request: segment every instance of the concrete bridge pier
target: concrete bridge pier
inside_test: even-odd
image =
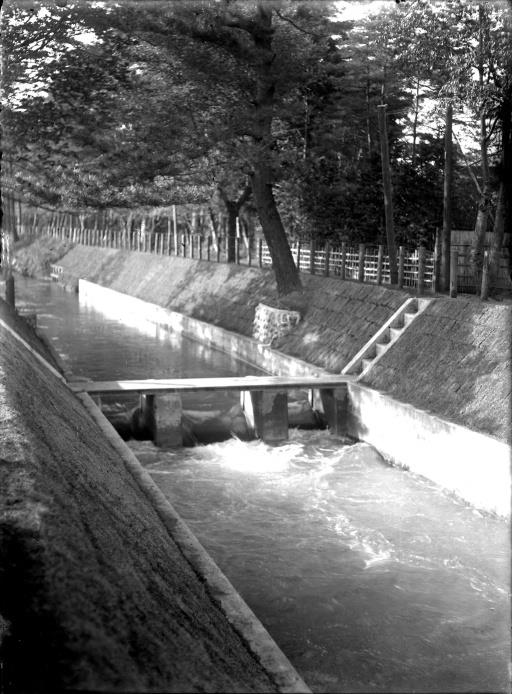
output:
[[[273,444],[288,440],[288,398],[287,391],[241,391],[241,402],[249,427],[254,430],[256,437],[261,439],[266,443]]]
[[[181,447],[183,444],[182,421],[182,407],[181,396],[178,394],[170,393],[157,395],[151,394],[141,395],[140,402],[140,409],[142,418],[143,426],[149,430],[155,445],[166,448]]]
[[[348,390],[347,383],[343,385],[335,388],[325,388],[320,390],[320,398],[329,429],[335,434],[342,436],[347,434],[348,395]]]

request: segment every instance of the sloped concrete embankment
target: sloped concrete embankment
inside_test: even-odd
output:
[[[275,303],[277,299],[273,272],[268,270],[132,252],[81,246],[76,246],[58,262],[64,269],[65,282],[77,281],[81,278],[246,336],[252,336],[255,309],[258,303]],[[409,296],[406,292],[330,278],[303,275],[306,307],[302,321],[296,329],[274,346],[283,352],[325,369],[338,372]]]
[[[0,327],[0,456],[0,633],[3,685],[7,692],[45,692],[67,690],[106,691],[233,691],[308,691],[284,671],[282,681],[270,675],[230,622],[210,592],[209,583],[186,558],[169,531],[178,519],[165,525],[159,512],[87,409],[71,394],[64,382],[38,360],[10,331]],[[21,327],[20,318],[9,316],[10,330]],[[46,356],[43,345],[37,351]]]
[[[474,300],[439,298],[430,304],[417,317],[392,348],[386,352],[363,379],[362,383],[403,402],[510,443],[511,405],[511,369],[512,305],[489,304]]]

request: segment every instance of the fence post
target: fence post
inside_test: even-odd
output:
[[[425,262],[425,250],[424,246],[418,246],[418,275],[417,292],[418,296],[423,295],[424,291]]]
[[[341,245],[341,263],[340,276],[342,280],[345,280],[346,274],[346,242],[343,241]]]
[[[324,248],[325,252],[324,265],[324,276],[327,277],[329,276],[330,264],[330,245],[328,241],[327,241]]]
[[[263,242],[261,238],[260,238],[258,242],[258,259],[259,267],[262,268],[263,264]]]
[[[200,236],[198,238],[198,256],[199,260],[202,260],[203,256],[203,238],[204,237]]]
[[[250,268],[252,264],[252,248],[253,240],[252,236],[248,236],[247,252],[248,254],[247,259],[247,263]]]
[[[316,270],[315,265],[316,245],[314,240],[312,239],[310,243],[310,274],[314,275]]]
[[[220,263],[221,249],[222,237],[219,235],[218,234],[217,241],[217,246],[216,259],[217,263]]]
[[[403,288],[404,278],[404,247],[400,245],[399,250],[399,254],[398,277],[398,288],[401,289]]]
[[[358,272],[358,282],[364,282],[365,250],[365,244],[360,242],[359,247]]]
[[[377,269],[377,274],[376,279],[377,285],[381,285],[382,283],[383,256],[383,245],[379,244],[378,248]]]
[[[235,241],[235,262],[238,266],[240,263],[240,238],[236,236]]]
[[[211,255],[212,239],[210,235],[207,238],[207,261],[210,261],[211,259]]]
[[[458,249],[452,248],[450,254],[450,298],[457,298],[458,262]]]
[[[301,257],[301,242],[300,239],[297,243],[297,259],[296,266],[297,264],[297,269],[300,273]]]

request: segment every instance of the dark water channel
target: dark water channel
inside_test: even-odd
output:
[[[326,432],[293,431],[287,444],[271,448],[260,442],[243,443],[237,440],[175,451],[159,451],[149,442],[132,442],[133,449],[166,495],[314,691],[321,692],[510,692],[510,535],[508,522],[480,512],[444,493],[439,487],[411,473],[385,465],[376,451],[364,444],[347,446]],[[134,318],[132,327],[112,317],[112,308],[94,307],[48,283],[18,279],[17,292],[19,304],[38,313],[38,322],[75,374],[97,379],[244,374],[258,370]],[[194,407],[219,407],[218,401],[195,403]]]

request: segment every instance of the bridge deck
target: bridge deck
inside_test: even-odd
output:
[[[157,379],[105,381],[69,383],[74,392],[100,393],[104,394],[125,392],[130,393],[152,394],[192,392],[217,390],[234,391],[288,390],[297,388],[320,389],[340,387],[355,380],[355,376],[334,374],[316,377],[308,376],[293,377],[261,376],[197,378]]]

